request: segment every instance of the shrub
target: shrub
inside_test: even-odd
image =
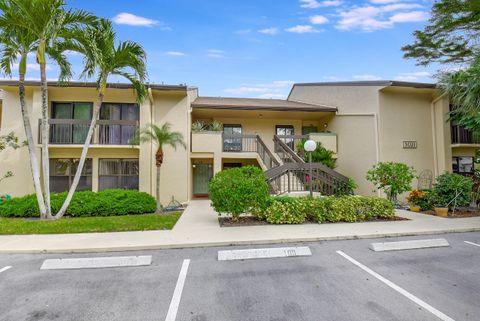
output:
[[[76,192],[66,212],[66,215],[75,217],[88,216],[109,216],[135,214],[153,213],[156,209],[156,203],[154,198],[146,193],[133,190],[127,190],[115,189],[102,191],[97,193],[89,191]],[[38,205],[35,194],[30,194],[22,197],[14,198],[0,206],[0,216],[7,217],[39,217],[39,212]],[[54,213],[58,211],[62,205],[66,197],[67,193],[51,193],[51,206]]]
[[[412,190],[407,198],[407,201],[411,204],[419,207],[423,210],[428,210],[432,208],[433,208],[433,202],[432,191],[430,190]]]
[[[380,162],[367,172],[366,179],[373,183],[376,189],[382,190],[386,193],[389,200],[396,203],[398,194],[411,190],[411,183],[415,175],[415,170],[407,165],[402,163],[386,162]]]
[[[435,205],[455,208],[458,206],[464,206],[469,205],[471,198],[471,193],[473,186],[473,179],[458,174],[446,172],[436,178],[436,182],[433,189]]]
[[[287,201],[283,200],[278,200],[274,199],[269,207],[267,208],[265,213],[266,221],[272,224],[301,224],[305,222],[306,216],[306,209],[305,205],[308,204],[299,199],[292,198]]]
[[[323,147],[321,143],[317,141],[317,148],[312,153],[312,162],[321,163],[330,168],[334,169],[336,166],[336,159],[334,156],[334,152]],[[307,152],[305,152],[304,147],[305,141],[307,140],[303,139],[298,142],[296,147],[298,152],[306,162],[309,162],[309,156]]]
[[[209,184],[209,193],[212,205],[215,210],[220,213],[224,213],[230,215],[236,220],[241,213],[257,212],[266,209],[269,196],[269,191],[263,172],[260,168],[252,166],[244,166],[246,167],[234,168],[222,171],[216,174]]]
[[[272,198],[271,203],[263,215],[267,222],[274,224],[301,224],[307,219],[320,223],[329,222],[351,222],[371,220],[380,218],[389,219],[394,217],[394,211],[393,204],[388,200],[376,197],[346,196],[341,197],[296,198],[286,197],[276,197]]]

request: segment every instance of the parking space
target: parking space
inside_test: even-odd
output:
[[[365,240],[321,242],[290,245],[309,246],[313,255],[308,257],[297,257],[228,261],[217,261],[217,251],[247,247],[230,247],[112,253],[61,255],[0,255],[0,269],[9,266],[13,267],[0,273],[0,307],[0,320],[168,320],[192,320],[196,321],[211,320],[369,320],[480,320],[480,247],[468,243],[480,244],[480,232],[434,236]],[[152,266],[72,270],[53,270],[41,271],[40,267],[45,259],[114,256],[152,255]],[[368,249],[369,243],[443,237],[449,241],[451,247],[387,252],[374,252]],[[247,246],[251,248],[279,247],[279,245],[264,246]],[[399,291],[395,286],[406,292]]]

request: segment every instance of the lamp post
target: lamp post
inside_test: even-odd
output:
[[[315,151],[315,150],[317,146],[316,142],[312,140],[307,140],[304,144],[304,150],[307,152],[309,152],[309,185],[310,197],[313,197],[313,192],[312,187],[313,183],[312,172],[312,152]]]

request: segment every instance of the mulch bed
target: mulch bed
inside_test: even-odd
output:
[[[446,218],[459,218],[476,217],[480,216],[480,211],[476,208],[458,208],[454,213],[451,211],[448,212],[448,217]],[[434,210],[429,210],[425,211],[421,211],[420,213],[436,216],[436,214]]]
[[[276,224],[271,224],[265,221],[256,218],[252,216],[243,216],[238,218],[235,222],[231,217],[218,217],[220,227],[234,227],[249,226],[272,225],[278,225]],[[404,221],[409,219],[396,216],[391,219],[378,219],[367,221],[359,221],[355,223],[379,222],[396,221]],[[311,221],[306,220],[304,224],[318,224],[317,222]],[[328,222],[322,224],[336,224],[332,223]],[[343,221],[338,223],[344,223]]]

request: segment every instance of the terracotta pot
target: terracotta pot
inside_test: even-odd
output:
[[[448,208],[440,207],[435,207],[434,209],[437,216],[443,217],[447,217],[448,215]]]
[[[415,205],[411,205],[410,207],[410,211],[415,212],[420,212],[421,208],[420,207]]]

